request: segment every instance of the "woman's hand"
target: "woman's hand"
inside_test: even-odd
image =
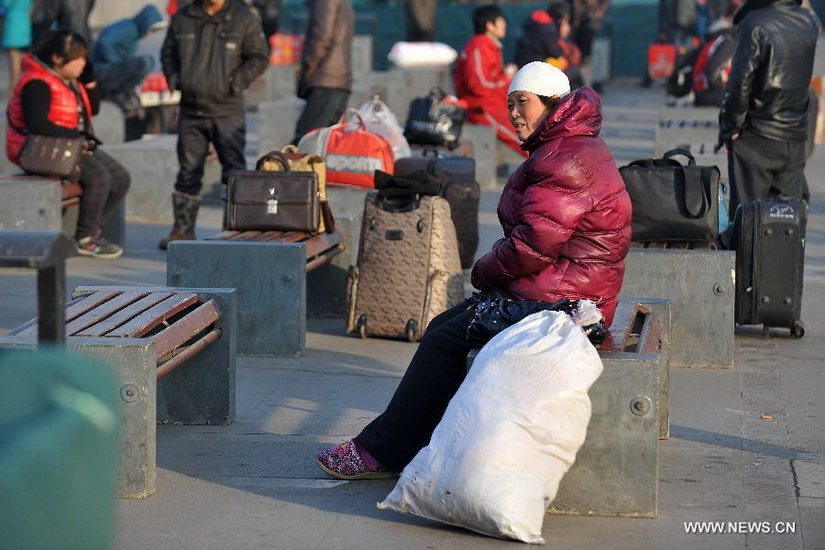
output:
[[[488,290],[492,289],[493,287],[485,283],[482,279],[478,271],[477,266],[477,262],[473,267],[471,273],[471,283],[473,287],[481,291]]]

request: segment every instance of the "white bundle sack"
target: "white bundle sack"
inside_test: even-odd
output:
[[[412,154],[409,144],[404,135],[403,129],[399,123],[396,116],[382,100],[381,101],[377,95],[358,109],[368,130],[382,135],[388,142],[392,148],[395,160],[402,158],[411,156]]]
[[[578,450],[584,442],[591,411],[588,390],[602,372],[601,359],[581,328],[564,312],[543,311],[529,316],[495,336],[480,351],[467,377],[451,401],[428,446],[421,450],[404,470],[394,489],[378,507],[416,515],[493,536],[543,544],[542,527],[546,509],[555,498],[561,479],[574,462]]]
[[[388,60],[400,68],[438,68],[447,66],[454,62],[458,56],[457,51],[446,44],[437,42],[408,42],[403,41],[394,43],[388,55]]]

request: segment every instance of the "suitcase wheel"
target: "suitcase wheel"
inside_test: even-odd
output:
[[[805,333],[804,326],[802,322],[797,321],[791,329],[791,336],[794,338],[799,338],[803,337]]]
[[[356,325],[356,329],[359,335],[362,339],[367,337],[367,331],[366,333],[367,325],[367,319],[366,315],[361,315],[358,319]]]
[[[406,323],[405,330],[405,335],[408,341],[412,342],[416,341],[419,326],[417,321],[415,319],[411,319]]]

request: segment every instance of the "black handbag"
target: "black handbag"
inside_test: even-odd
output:
[[[404,135],[410,145],[428,145],[445,146],[451,149],[457,147],[462,128],[466,115],[466,110],[457,104],[447,100],[447,95],[441,88],[433,87],[428,96],[412,99],[404,131]]]
[[[578,307],[578,300],[564,298],[553,302],[547,302],[535,300],[514,300],[498,289],[484,293],[475,293],[471,307],[476,311],[468,325],[466,336],[469,343],[480,348],[498,333],[528,316],[541,311],[562,311],[569,314]],[[582,327],[592,343],[597,346],[604,340],[605,330],[602,323]]]
[[[315,172],[293,171],[285,163],[283,172],[238,171],[228,177],[226,225],[228,230],[269,230],[318,232],[320,220],[318,176]]]
[[[76,180],[79,176],[79,165],[82,155],[87,151],[87,140],[82,137],[73,138],[57,137],[33,134],[28,134],[24,145],[19,156],[19,163],[26,173]]]
[[[619,169],[632,203],[632,240],[639,242],[666,241],[714,241],[719,234],[719,188],[720,172],[717,166],[697,166],[694,157],[686,149],[674,149],[665,153],[663,158],[652,158],[635,161]],[[672,157],[683,154],[688,160],[688,164],[684,165]]]

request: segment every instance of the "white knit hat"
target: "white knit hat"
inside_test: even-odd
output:
[[[556,96],[563,97],[570,93],[570,86],[568,77],[558,68],[548,63],[540,61],[535,61],[525,65],[516,73],[508,89],[508,95],[516,91],[526,91],[542,96],[549,97]]]

